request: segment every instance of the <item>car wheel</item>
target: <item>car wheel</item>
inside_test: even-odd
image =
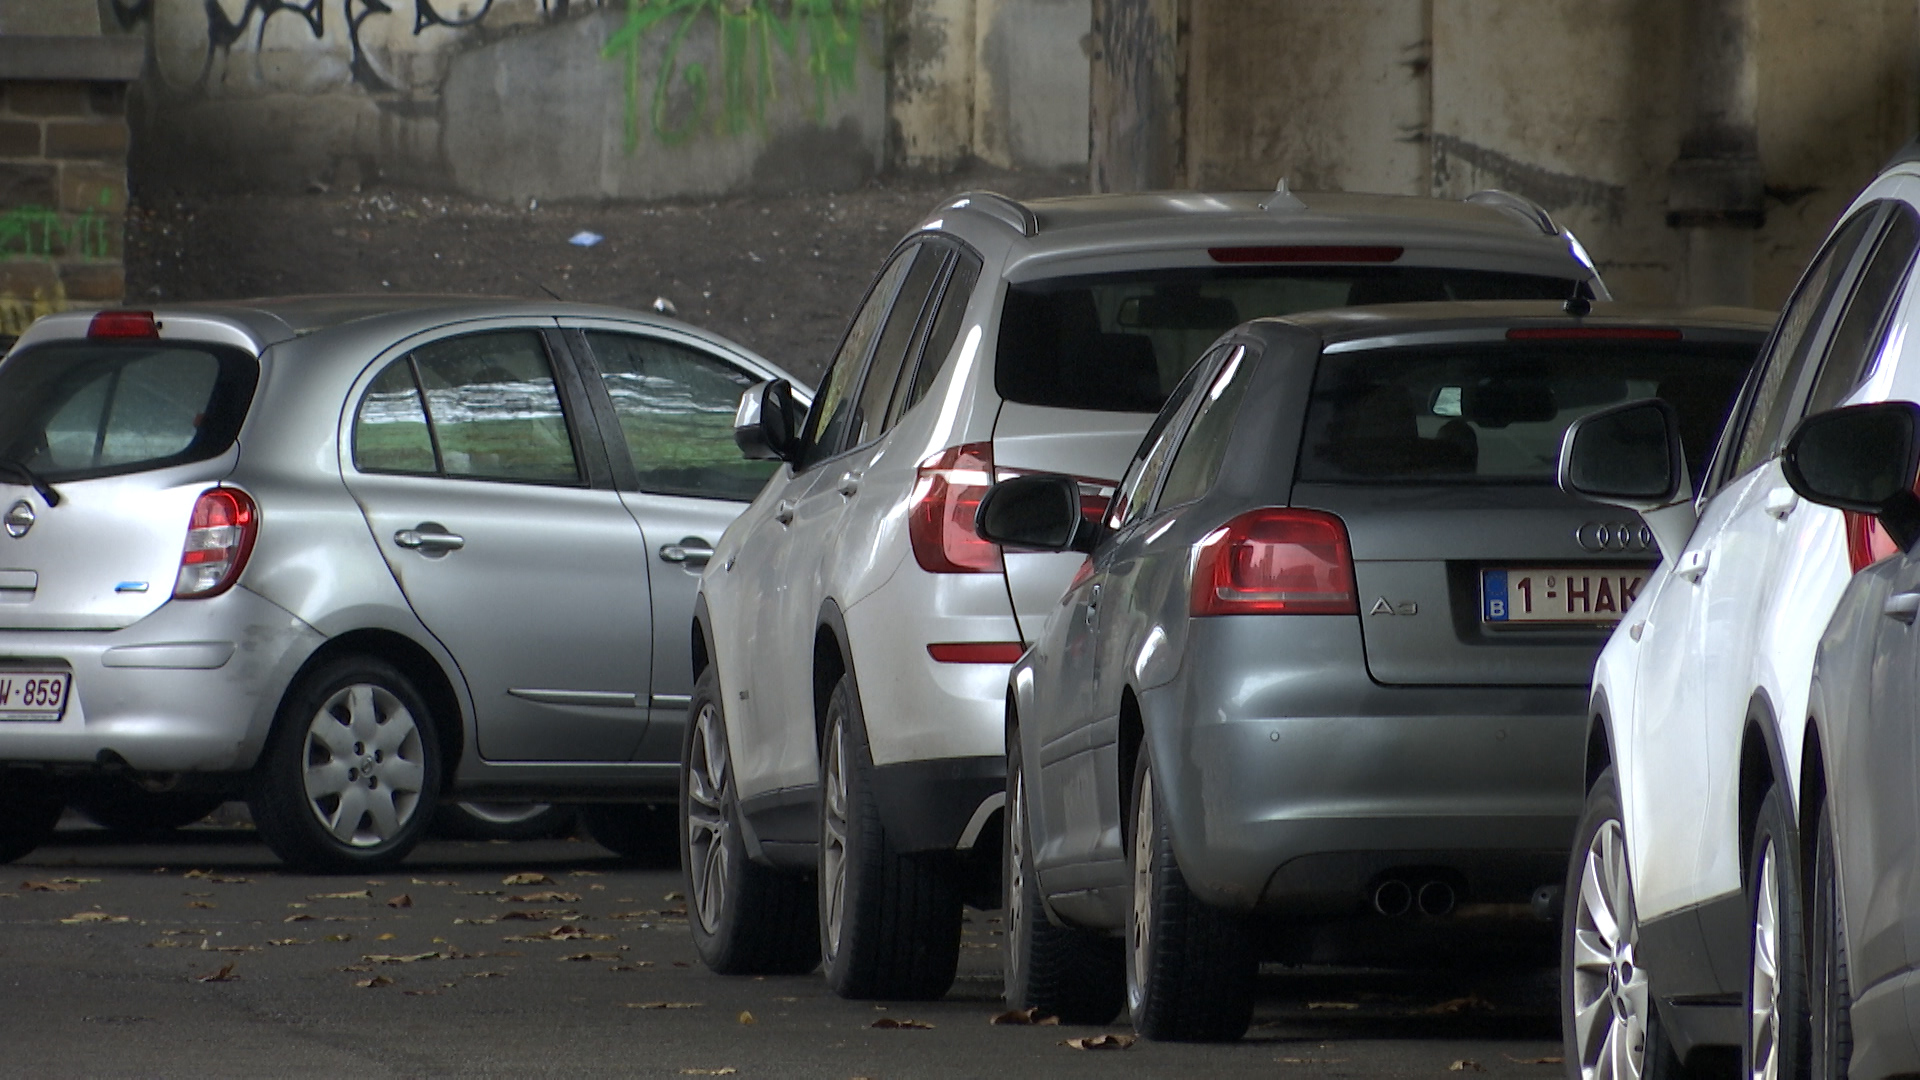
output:
[[[30,853],[51,837],[64,809],[62,799],[45,788],[38,778],[31,774],[12,773],[0,775],[0,864],[10,863]]]
[[[820,964],[816,889],[807,877],[751,862],[741,832],[739,803],[715,667],[708,667],[695,685],[682,754],[679,838],[685,870],[690,926],[697,953],[712,971],[728,975],[803,974]]]
[[[1758,1080],[1803,1076],[1809,1063],[1810,1021],[1807,1011],[1799,866],[1793,820],[1785,792],[1777,785],[1768,791],[1755,824],[1748,862],[1746,893],[1751,926],[1746,1005],[1745,1075]]]
[[[578,822],[578,812],[574,807],[541,803],[474,801],[460,801],[439,805],[434,816],[432,830],[435,835],[455,839],[478,840],[521,840],[551,838],[570,834]]]
[[[369,871],[398,864],[424,836],[439,787],[438,743],[430,711],[408,679],[392,666],[372,658],[348,657],[328,662],[303,677],[285,698],[257,770],[249,804],[259,833],[273,851],[296,869],[320,873]]]
[[[680,854],[676,825],[677,815],[675,806],[663,804],[588,804],[580,807],[580,819],[588,836],[624,859],[643,868],[670,869],[677,867]]]
[[[1848,1075],[1852,1048],[1850,973],[1845,922],[1838,892],[1837,839],[1828,806],[1819,807],[1816,829],[1811,901],[1813,905],[1810,969],[1813,976],[1811,998],[1812,1076],[1817,1080],[1843,1080]]]
[[[1012,1009],[1032,1009],[1070,1024],[1105,1025],[1111,1023],[1126,1004],[1123,940],[1097,931],[1052,925],[1045,912],[1034,866],[1027,795],[1018,733],[1010,733],[1003,852],[1003,909],[1006,919],[1006,939],[1003,955],[1005,997]]]
[[[1174,855],[1169,821],[1147,752],[1143,747],[1135,771],[1129,844],[1132,896],[1126,921],[1125,972],[1127,1003],[1133,1025],[1140,1035],[1153,1040],[1198,1042],[1231,1041],[1240,1038],[1250,1025],[1257,978],[1257,959],[1243,917],[1208,905],[1192,894]]]
[[[902,853],[894,849],[882,825],[872,786],[872,767],[853,678],[843,675],[831,693],[822,744],[822,832],[819,876],[819,934],[828,983],[843,999],[928,1000],[944,996],[956,975],[961,934],[962,898],[952,858],[944,852]]]
[[[1589,790],[1569,864],[1562,921],[1561,1007],[1565,1059],[1583,1079],[1627,1077],[1667,1080],[1681,1075],[1681,1064],[1662,1025],[1649,988],[1648,977],[1637,956],[1638,929],[1615,771],[1609,766]]]
[[[123,779],[109,779],[92,784],[73,798],[72,805],[96,824],[113,831],[137,834],[163,833],[190,825],[206,817],[226,801],[225,796],[179,792],[149,792]]]

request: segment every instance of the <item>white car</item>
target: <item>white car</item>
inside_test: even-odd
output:
[[[1800,417],[1846,403],[1920,398],[1919,296],[1909,287],[1920,230],[1920,163],[1897,159],[1849,206],[1792,295],[1726,427],[1714,459],[1695,490],[1671,447],[1678,435],[1652,402],[1594,415],[1573,426],[1562,449],[1561,485],[1577,493],[1640,510],[1666,556],[1602,652],[1594,675],[1586,772],[1589,789],[1568,872],[1563,920],[1563,1019],[1569,1075],[1661,1076],[1738,1052],[1754,1077],[1800,1074],[1810,1053],[1800,888],[1805,830],[1798,798],[1815,650],[1850,576],[1892,549],[1870,519],[1804,501],[1783,477],[1780,454]]]

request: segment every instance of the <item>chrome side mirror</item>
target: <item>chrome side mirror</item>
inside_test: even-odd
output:
[[[1559,456],[1557,478],[1562,491],[1593,501],[1635,510],[1650,529],[1660,550],[1672,556],[1682,551],[1697,521],[1690,497],[1692,490],[1677,413],[1670,403],[1657,399],[1645,399],[1600,410],[1577,419],[1566,431]]]

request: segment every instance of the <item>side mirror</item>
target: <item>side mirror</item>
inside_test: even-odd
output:
[[[1691,490],[1677,413],[1667,401],[1645,399],[1594,412],[1576,420],[1565,433],[1558,462],[1558,484],[1563,491],[1596,501],[1646,511],[1674,504],[1690,495]]]
[[[755,384],[743,393],[734,422],[734,441],[747,459],[791,461],[797,453],[803,414],[794,399],[791,385],[786,379],[778,379]]]
[[[1902,551],[1910,551],[1920,536],[1920,499],[1912,490],[1920,470],[1920,405],[1908,402],[1887,402],[1844,408],[1817,414],[1802,421],[1787,443],[1782,460],[1784,477],[1794,490],[1809,501],[1876,517]]]
[[[1044,551],[1092,551],[1100,529],[1082,516],[1079,486],[1073,478],[1056,474],[1040,474],[1013,478],[994,484],[983,498],[975,515],[975,531],[981,538],[1010,547]]]

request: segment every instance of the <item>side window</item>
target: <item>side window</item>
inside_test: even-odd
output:
[[[921,245],[890,309],[873,354],[849,429],[848,447],[862,445],[884,434],[888,420],[887,411],[917,335],[928,301],[945,265],[948,250],[942,245],[928,243]]]
[[[413,355],[445,475],[453,477],[551,483],[577,483],[581,477],[547,351],[540,333],[527,330],[480,333],[439,341],[416,350]]]
[[[895,404],[890,407],[889,424],[919,403],[949,362],[982,268],[981,261],[969,251],[956,252],[954,265],[939,301],[939,307],[918,364],[910,381],[903,379],[900,384],[904,391],[896,390]]]
[[[1174,506],[1197,499],[1211,489],[1218,472],[1255,364],[1247,360],[1246,346],[1234,346],[1224,366],[1209,382],[1207,391],[1201,398],[1192,421],[1167,467],[1166,479],[1156,500],[1156,506]]]
[[[1145,511],[1159,476],[1165,465],[1179,427],[1177,420],[1184,412],[1204,372],[1213,371],[1214,365],[1209,357],[1194,365],[1177,386],[1143,437],[1140,446],[1118,484],[1104,521],[1108,529],[1118,529],[1140,517]]]
[[[354,423],[352,452],[355,467],[364,472],[436,474],[437,458],[410,357],[392,362],[373,382],[359,404]]]
[[[750,501],[778,463],[743,459],[732,438],[732,422],[741,394],[756,380],[720,359],[683,344],[637,334],[589,331],[586,336],[614,409],[642,490],[663,494]]]
[[[1913,209],[1899,202],[1891,213],[1889,224],[1863,271],[1829,344],[1823,362],[1803,412],[1809,414],[1834,408],[1863,381],[1880,349],[1892,309],[1903,290],[1920,236]]]
[[[1847,222],[1810,268],[1784,310],[1747,406],[1736,454],[1728,477],[1740,475],[1771,456],[1785,438],[1791,399],[1847,276],[1848,268],[1879,214],[1878,205],[1865,209]]]
[[[840,452],[853,410],[853,391],[864,369],[868,353],[901,280],[911,266],[916,249],[911,249],[897,256],[882,272],[853,321],[817,392],[803,430],[800,469]]]

